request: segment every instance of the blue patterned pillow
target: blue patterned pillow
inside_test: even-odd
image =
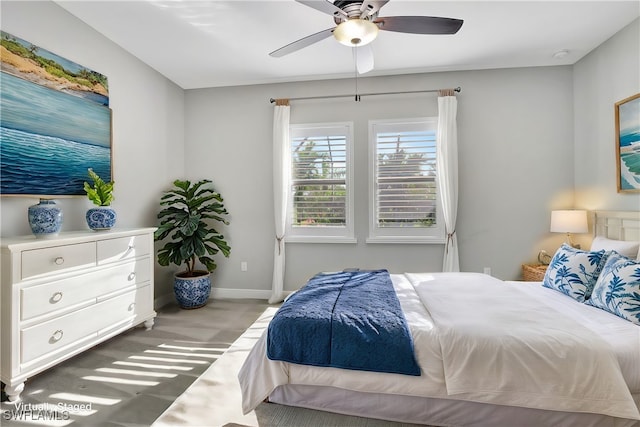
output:
[[[633,323],[640,325],[640,261],[632,260],[612,250],[606,261],[601,273],[596,282],[591,298],[587,304],[597,307],[630,321]]]
[[[543,286],[556,290],[565,294],[580,302],[584,302],[589,298],[605,260],[605,250],[593,252],[576,249],[568,245],[563,244],[554,255],[546,272],[543,282]]]

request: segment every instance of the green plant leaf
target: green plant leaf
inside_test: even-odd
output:
[[[90,201],[91,201],[98,206],[110,206],[114,198],[113,196],[114,182],[105,182],[89,167],[88,172],[89,177],[93,180],[93,187],[88,182],[84,182],[84,189]]]
[[[206,257],[202,257],[198,259],[207,269],[210,272],[214,271],[217,267],[216,263],[215,262],[212,258]]]
[[[154,234],[154,240],[166,242],[158,252],[158,264],[165,266],[171,264],[179,266],[185,265],[188,271],[192,270],[197,259],[208,271],[213,271],[217,266],[212,256],[220,252],[228,258],[231,249],[223,236],[214,227],[216,223],[229,224],[228,220],[223,217],[229,214],[224,206],[222,196],[215,191],[210,180],[205,179],[193,183],[187,180],[177,180],[173,181],[174,187],[164,192],[160,199],[160,206],[165,207],[156,214],[159,221],[158,228]]]

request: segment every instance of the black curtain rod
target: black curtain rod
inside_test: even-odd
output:
[[[291,101],[302,100],[325,99],[342,98],[354,96],[356,101],[360,101],[360,96],[371,96],[388,95],[405,94],[422,93],[437,92],[441,90],[447,90],[445,89],[438,89],[436,90],[425,90],[409,91],[389,92],[367,93],[358,94],[352,95],[341,95],[323,96],[307,97],[285,98]],[[461,87],[457,87],[452,90],[455,92],[461,92]],[[276,99],[270,97],[270,103],[275,103]]]

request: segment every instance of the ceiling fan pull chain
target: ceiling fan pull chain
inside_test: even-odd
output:
[[[354,63],[355,73],[355,101],[357,102],[361,101],[361,97],[358,93],[358,71],[357,67],[358,61],[358,48],[356,45],[354,48],[353,46],[354,52],[354,57],[355,59]]]

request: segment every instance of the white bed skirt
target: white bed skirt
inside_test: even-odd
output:
[[[270,403],[274,403],[332,412],[348,415],[384,419],[390,421],[438,426],[511,427],[538,427],[542,426],[567,427],[640,427],[640,421],[616,418],[598,414],[559,412],[517,407],[512,407],[455,400],[427,398],[352,391],[331,387],[287,384],[277,387],[269,398]],[[640,394],[633,395],[636,404],[640,407]]]

